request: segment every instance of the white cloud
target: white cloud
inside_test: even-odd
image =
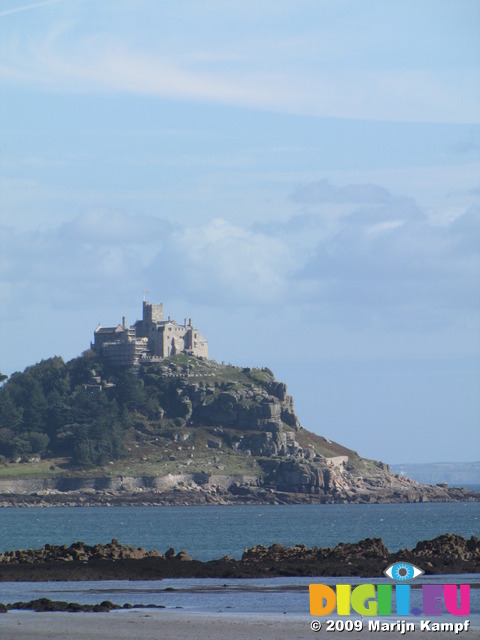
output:
[[[126,300],[136,300],[145,287],[158,292],[166,300],[180,297],[194,304],[226,309],[237,309],[241,307],[282,309],[288,301],[302,309],[315,309],[321,313],[323,323],[341,327],[374,325],[391,330],[396,327],[426,331],[433,326],[452,326],[478,312],[478,279],[480,260],[477,244],[479,211],[473,206],[449,223],[433,224],[412,199],[391,197],[387,204],[351,206],[350,213],[336,218],[335,225],[326,227],[321,215],[301,213],[286,221],[273,224],[234,224],[219,218],[197,225],[171,224],[152,216],[135,216],[103,210],[89,211],[53,229],[23,232],[1,227],[3,247],[0,284],[7,297],[6,312],[16,306],[80,309],[86,306],[99,309]],[[330,185],[341,193],[352,188]]]
[[[230,42],[223,42],[221,33],[213,31],[210,24],[201,24],[208,18],[201,14],[195,32],[190,24],[185,35],[172,17],[159,14],[147,4],[152,20],[143,33],[133,14],[129,33],[121,19],[128,20],[130,14],[125,5],[114,11],[110,5],[98,10],[100,24],[90,23],[80,8],[66,10],[49,27],[49,32],[35,31],[26,38],[20,30],[4,40],[1,74],[11,81],[24,79],[31,86],[49,88],[56,91],[119,92],[203,101],[325,117],[432,122],[479,122],[480,70],[470,56],[453,67],[437,65],[420,57],[417,64],[402,64],[396,57],[367,55],[357,28],[354,46],[335,25],[336,38],[318,23],[314,27],[304,22],[293,35],[282,24],[266,23],[264,31],[257,24],[255,37],[249,36],[246,30],[238,29]],[[343,53],[327,43],[340,37],[343,44]],[[170,34],[160,29],[165,18],[173,30]],[[244,9],[241,23],[247,23],[252,11]],[[152,37],[155,23],[161,35]],[[375,42],[384,48],[386,44],[375,37]],[[292,44],[285,49],[285,41]]]
[[[366,229],[366,233],[369,235],[380,235],[388,232],[397,229],[405,224],[405,220],[393,220],[391,221],[383,222],[375,224]]]
[[[227,305],[277,303],[284,298],[288,285],[289,274],[293,269],[298,259],[283,240],[233,224],[221,219],[216,219],[204,225],[184,228],[172,234],[168,244],[153,263],[153,270],[167,270],[170,291],[181,290],[187,298],[196,301],[207,301],[216,305]]]
[[[450,225],[434,226],[419,212],[418,216],[407,215],[402,219],[385,220],[374,224],[365,216],[355,221],[355,214],[344,219],[344,227],[327,242],[319,242],[314,255],[298,275],[299,280],[308,282],[313,290],[317,289],[317,300],[331,320],[348,325],[350,321],[356,326],[367,326],[374,323],[387,329],[394,329],[427,331],[437,327],[452,326],[466,321],[471,313],[478,314],[480,260],[478,251],[470,240],[474,228],[471,214],[466,212]]]
[[[145,284],[144,268],[146,263],[161,247],[170,230],[169,224],[155,218],[138,217],[104,211],[100,212],[89,212],[55,228],[17,233],[12,229],[4,227],[0,228],[2,239],[2,267],[0,280],[9,290],[9,304],[5,306],[3,312],[7,314],[12,305],[27,310],[29,306],[66,307],[76,311],[87,305],[101,306],[142,291]]]

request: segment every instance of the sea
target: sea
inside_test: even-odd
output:
[[[172,546],[176,551],[185,550],[195,559],[208,560],[228,555],[239,559],[245,548],[260,544],[268,546],[276,542],[286,545],[305,544],[309,547],[330,547],[342,542],[357,542],[368,537],[380,537],[391,551],[414,547],[418,541],[432,538],[445,533],[456,533],[466,538],[480,534],[480,503],[427,503],[423,504],[317,505],[270,505],[228,506],[4,508],[0,509],[0,551],[41,547],[47,543],[68,545],[79,539],[87,544],[106,543],[115,538],[123,544],[165,551]],[[25,583],[0,582],[0,602],[26,601],[41,597],[93,604],[108,599],[117,604],[156,604],[171,609],[216,613],[309,615],[308,585],[315,581],[334,585],[338,583],[389,582],[383,575],[377,579],[284,577],[253,579],[168,579],[155,581],[101,581]],[[471,584],[471,625],[480,629],[480,583],[478,574],[421,576],[412,587],[412,608],[420,602],[421,590],[413,588],[423,584]],[[448,621],[450,616],[446,615],[441,620]]]

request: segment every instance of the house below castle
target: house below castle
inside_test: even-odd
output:
[[[124,316],[122,323],[114,327],[103,327],[99,324],[94,333],[94,342],[90,345],[106,361],[111,365],[126,367],[136,366],[143,361],[163,358],[180,353],[184,353],[198,357],[208,358],[208,343],[206,339],[198,330],[193,327],[192,319],[185,320],[183,325],[179,325],[173,320],[163,318],[163,304],[153,304],[143,301],[143,319],[135,322],[133,326],[127,327]]]

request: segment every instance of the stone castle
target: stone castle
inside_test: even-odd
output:
[[[183,353],[203,358],[208,358],[208,344],[206,339],[193,325],[191,318],[185,320],[183,325],[179,325],[169,317],[164,321],[163,304],[153,304],[143,301],[143,320],[137,320],[133,326],[127,327],[125,318],[115,327],[102,327],[100,323],[94,332],[94,341],[90,346],[107,362],[112,365],[122,367],[136,367],[143,361],[159,360],[172,355]]]

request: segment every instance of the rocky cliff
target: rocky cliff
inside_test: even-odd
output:
[[[477,500],[480,494],[441,486],[426,486],[392,473],[386,464],[361,458],[356,452],[305,429],[300,424],[285,384],[276,380],[269,369],[241,368],[182,355],[144,364],[136,374],[109,370],[91,354],[87,354],[78,362],[39,367],[38,386],[46,379],[51,390],[54,373],[64,394],[63,407],[70,402],[52,442],[65,456],[29,457],[0,465],[0,504],[185,504],[257,502],[371,502]],[[109,416],[118,421],[115,427],[116,448],[107,449]],[[97,456],[101,464],[94,464],[88,456],[101,446],[110,453]],[[10,394],[14,399],[22,380],[17,373]],[[48,428],[48,418],[54,409],[45,413]],[[85,425],[78,422],[84,414]],[[69,457],[69,446],[74,455]]]

